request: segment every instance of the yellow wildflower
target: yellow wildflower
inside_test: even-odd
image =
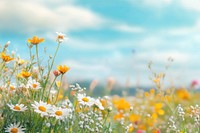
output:
[[[179,98],[183,100],[188,100],[190,97],[189,92],[185,89],[178,89],[177,91],[176,89],[176,94],[178,97]]]
[[[65,66],[59,65],[57,68],[60,73],[63,74],[67,72],[67,70],[68,72],[70,68],[68,66],[64,65]]]
[[[21,74],[22,77],[27,78],[31,76],[31,75],[32,74],[27,71],[22,71]]]
[[[36,36],[35,35],[32,39],[28,39],[28,42],[34,45],[38,45],[40,43],[44,41],[44,38],[39,38]]]
[[[11,58],[8,54],[7,56],[3,51],[1,54],[1,57],[4,62],[8,62],[14,59],[15,58]]]

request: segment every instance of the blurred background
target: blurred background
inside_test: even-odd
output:
[[[200,7],[200,0],[36,0],[32,1],[28,0],[0,0],[0,44],[4,45],[7,41],[11,41],[10,48],[10,52],[14,49],[21,57],[26,59],[29,53],[28,49],[26,45],[27,39],[35,35],[45,38],[45,42],[39,45],[41,52],[45,47],[48,55],[50,55],[55,51],[56,45],[56,32],[61,32],[65,34],[69,40],[63,42],[56,59],[56,65],[63,64],[69,65],[71,69],[67,74],[67,80],[70,84],[76,82],[83,83],[86,87],[93,85],[105,86],[114,85],[118,89],[139,87],[144,88],[151,88],[153,84],[150,79],[151,74],[148,68],[148,63],[153,62],[152,67],[155,71],[160,72],[166,71],[165,66],[169,64],[169,58],[174,60],[167,71],[166,85],[181,86],[189,86],[193,80],[199,80],[200,70],[200,64],[199,60],[200,54]],[[46,55],[40,54],[41,59]]]

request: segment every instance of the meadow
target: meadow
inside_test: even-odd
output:
[[[200,133],[200,99],[199,101],[200,94],[196,89],[198,83],[194,81],[189,88],[164,87],[165,73],[163,72],[154,72],[151,68],[151,64],[149,64],[149,70],[152,72],[151,79],[155,86],[147,91],[142,90],[138,90],[134,96],[128,96],[124,95],[120,96],[116,95],[110,95],[113,85],[112,81],[109,82],[105,90],[105,96],[98,97],[94,96],[95,83],[89,88],[85,88],[77,83],[73,85],[66,85],[65,78],[64,78],[71,69],[66,65],[70,64],[55,64],[56,56],[65,39],[65,35],[58,32],[55,40],[57,43],[54,55],[41,63],[40,55],[39,51],[40,43],[44,43],[45,39],[35,36],[27,40],[27,48],[30,52],[30,56],[28,60],[21,59],[16,53],[9,53],[8,49],[10,42],[1,47],[0,72],[0,132],[15,133],[101,133]],[[41,65],[45,63],[46,67]],[[53,69],[55,65],[57,69]]]

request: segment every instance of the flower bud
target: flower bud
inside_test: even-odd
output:
[[[112,111],[112,107],[110,106],[107,108],[109,113],[110,112]]]
[[[60,75],[61,74],[58,70],[54,70],[53,73],[55,77],[56,75],[56,77]]]

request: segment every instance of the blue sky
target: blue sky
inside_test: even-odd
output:
[[[168,76],[167,80],[168,84],[173,82],[174,84],[186,86],[194,79],[200,79],[200,62],[198,61],[200,56],[199,49],[200,51],[200,14],[200,0],[108,0],[33,0],[22,0],[18,1],[6,0],[0,0],[0,16],[1,20],[0,27],[0,44],[3,44],[9,40],[11,41],[10,50],[17,50],[20,54],[20,56],[25,58],[28,53],[26,46],[25,46],[27,38],[37,35],[46,38],[46,42],[40,45],[41,50],[45,47],[50,55],[55,49],[56,45],[55,41],[56,31],[65,33],[69,37],[69,41],[63,43],[57,57],[57,64],[65,64],[70,66],[71,70],[67,75],[69,81],[91,80],[96,79],[104,83],[109,77],[113,77],[119,84],[124,85],[128,79],[131,85],[135,85],[139,83],[141,85],[151,85],[149,79],[150,73],[147,67],[148,61],[153,61],[153,66],[155,70],[162,71],[167,63],[167,58],[172,57],[174,60],[168,72]]]

